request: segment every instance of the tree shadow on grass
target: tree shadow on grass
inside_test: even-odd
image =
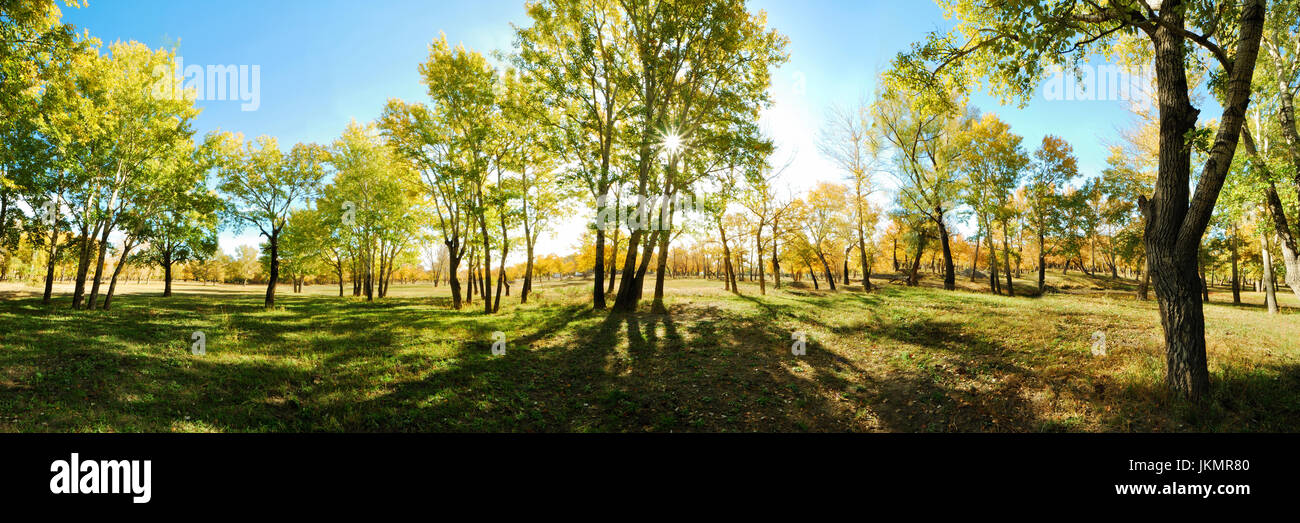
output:
[[[841,405],[831,404],[823,384],[799,373],[825,372],[833,377],[832,366],[845,367],[813,342],[809,344],[807,357],[797,358],[789,354],[790,333],[765,322],[718,312],[674,306],[669,314],[613,313],[602,316],[575,309],[554,319],[553,325],[538,330],[532,346],[511,346],[505,356],[490,356],[484,346],[457,360],[455,365],[395,384],[384,394],[361,403],[356,409],[372,413],[357,430],[634,431],[853,430]],[[543,333],[567,327],[565,334],[554,338]]]

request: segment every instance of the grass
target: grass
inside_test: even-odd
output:
[[[1247,293],[1247,305],[1227,306],[1218,292],[1206,309],[1212,393],[1208,401],[1194,405],[1171,398],[1163,389],[1164,358],[1155,303],[1134,300],[1125,283],[1075,274],[1050,277],[1061,293],[1012,298],[977,292],[986,284],[959,279],[964,289],[949,293],[935,288],[886,285],[873,292],[812,290],[799,283],[759,296],[757,286],[743,282],[740,296],[722,291],[720,281],[669,280],[669,315],[596,313],[586,304],[589,281],[542,282],[527,306],[504,298],[501,314],[483,315],[477,302],[458,312],[449,310],[445,287],[394,285],[394,296],[372,304],[335,296],[338,287],[313,286],[298,295],[281,285],[275,310],[262,309],[261,287],[177,285],[177,296],[160,298],[158,285],[126,285],[111,311],[71,311],[65,295],[49,306],[14,285],[0,292],[0,431],[154,432],[179,431],[1123,431],[1300,431],[1300,326],[1295,315],[1267,316],[1258,293]],[[507,355],[491,355],[494,330],[507,334]],[[791,355],[791,335],[806,333],[807,355]],[[1108,356],[1090,355],[1095,332],[1105,333]],[[194,330],[206,334],[206,355],[189,351]],[[1283,293],[1283,305],[1296,307],[1294,295]]]

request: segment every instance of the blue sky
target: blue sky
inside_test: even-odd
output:
[[[178,41],[185,64],[260,66],[260,104],[256,111],[241,111],[239,101],[199,101],[203,111],[196,124],[200,134],[217,129],[278,137],[283,147],[302,140],[329,144],[351,120],[368,121],[377,116],[388,97],[425,101],[416,66],[426,59],[428,43],[444,31],[450,40],[485,53],[512,47],[512,23],[527,24],[522,0],[241,1],[91,0],[87,8],[64,8],[64,19],[106,42],[135,39],[152,47],[169,47]],[[817,182],[842,178],[816,151],[816,137],[829,105],[850,103],[874,92],[874,79],[894,55],[930,31],[949,27],[937,5],[921,0],[892,1],[752,0],[751,9],[767,11],[769,24],[790,38],[790,61],[775,73],[772,92],[776,104],[763,115],[763,127],[777,141],[784,158],[793,155],[794,163],[786,172],[787,183],[797,190]],[[983,111],[1001,115],[1032,151],[1046,133],[1060,135],[1073,144],[1085,175],[1092,176],[1105,166],[1106,145],[1133,120],[1126,101],[1047,100],[1040,91],[1024,109],[1002,106],[982,93],[971,101]],[[568,252],[580,229],[576,219],[538,247],[540,252]],[[221,247],[230,253],[240,244],[258,244],[255,234],[222,233]]]

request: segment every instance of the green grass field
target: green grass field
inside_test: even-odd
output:
[[[1225,305],[1231,296],[1217,291],[1206,308],[1212,395],[1203,405],[1173,400],[1163,389],[1164,362],[1155,303],[1134,300],[1130,282],[1053,274],[1061,293],[1013,298],[985,294],[964,277],[959,292],[888,285],[866,294],[857,287],[833,292],[792,285],[760,297],[756,284],[742,283],[740,296],[724,292],[716,281],[669,280],[669,315],[595,313],[588,306],[589,281],[542,282],[527,306],[505,298],[499,315],[483,315],[477,301],[460,312],[450,311],[446,288],[395,284],[392,297],[373,303],[336,297],[337,287],[313,286],[300,295],[281,285],[276,310],[263,310],[260,286],[176,284],[177,296],[160,298],[160,284],[126,285],[111,311],[70,311],[66,294],[47,307],[27,288],[10,284],[0,290],[0,431],[150,432],[183,431],[1104,431],[1300,431],[1300,328],[1293,294],[1282,292],[1284,315],[1266,315],[1259,293],[1246,293],[1246,306]],[[507,334],[506,355],[491,355],[494,330]],[[792,355],[792,332],[806,333],[807,355]],[[192,332],[206,335],[206,355],[190,354]],[[1108,355],[1094,357],[1089,351],[1098,332],[1104,333]]]

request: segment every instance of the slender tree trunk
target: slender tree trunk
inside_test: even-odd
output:
[[[1234,304],[1241,305],[1241,288],[1238,261],[1238,233],[1236,225],[1232,226],[1232,238],[1230,239],[1232,280],[1231,283],[1232,287],[1233,299]]]
[[[126,264],[127,257],[134,245],[124,241],[123,252],[114,268],[109,285],[102,304],[102,310],[110,310],[111,299],[114,295],[116,283],[118,279],[119,275]]]
[[[526,304],[529,292],[531,292],[534,266],[534,243],[530,236],[526,246],[527,256],[524,280],[520,293],[521,299],[521,304]],[[598,287],[602,284],[602,279],[596,276],[595,280]]]
[[[755,249],[757,262],[754,264],[757,266],[759,286],[761,295],[766,295],[766,280],[764,272],[764,254],[762,248],[761,236],[762,232],[762,224],[755,228]]]
[[[859,260],[863,276],[863,283],[864,291],[870,291],[872,287],[870,279],[871,273],[866,248],[865,237],[861,221],[859,221],[858,236]]]
[[[265,297],[264,304],[267,309],[273,308],[275,300],[275,292],[277,281],[279,277],[278,240],[279,229],[273,229],[269,237],[270,249],[270,275]]]
[[[1008,296],[1015,296],[1014,291],[1009,252],[1008,224],[1004,219],[1002,223],[1004,236],[1003,239],[1003,258],[1006,280],[1006,290]]]
[[[495,313],[499,311],[500,301],[505,279],[505,265],[509,250],[508,232],[504,212],[500,217],[500,225],[502,233],[502,239],[501,256],[498,269],[498,278],[496,296],[492,307],[491,312]]]
[[[771,228],[772,234],[772,263],[773,269],[774,285],[777,289],[781,289],[781,274],[779,257],[777,224],[774,218]]]
[[[1207,304],[1210,300],[1209,295],[1209,284],[1206,275],[1203,262],[1198,261],[1198,268],[1203,302]]]
[[[670,230],[666,229],[659,234],[659,242],[657,256],[657,265],[655,286],[651,310],[655,313],[664,314],[668,312],[664,303],[665,287],[665,277],[667,261],[668,248],[670,240]]]
[[[1276,295],[1276,288],[1274,283],[1273,264],[1270,245],[1267,236],[1261,236],[1261,253],[1263,273],[1262,278],[1262,284],[1264,288],[1266,305],[1269,314],[1277,314],[1279,310]]]
[[[594,277],[593,286],[593,310],[603,310],[607,307],[605,297],[606,291],[604,285],[604,273],[605,231],[599,223],[596,230],[595,263],[593,273]],[[612,288],[613,282],[613,274],[611,272],[610,282]],[[526,299],[526,292],[523,298]],[[614,269],[611,265],[611,271]]]
[[[91,291],[87,300],[86,309],[91,310],[95,309],[104,270],[108,245],[108,238],[112,230],[112,226],[111,222],[106,222],[102,228],[95,270],[93,279],[91,283]]]
[[[1150,276],[1149,261],[1144,256],[1143,261],[1142,280],[1138,289],[1138,295],[1140,300],[1145,301],[1149,300]]]
[[[86,227],[83,227],[79,246],[77,270],[75,276],[74,290],[72,304],[72,309],[79,309],[83,302],[85,295],[85,282],[89,268],[91,247],[99,230],[97,226],[93,232],[88,231]]]
[[[824,254],[821,251],[817,252],[818,257],[821,262],[829,286],[832,291],[836,290],[836,287],[833,274],[831,269]]]
[[[57,225],[51,225],[52,229],[49,246],[46,270],[45,284],[42,303],[46,304],[50,303],[52,296],[52,288],[56,263],[56,259],[58,238],[58,230]],[[57,224],[57,220],[52,220],[51,224]]]
[[[853,247],[852,243],[845,249],[842,267],[843,275],[842,284],[847,287],[851,284],[849,268],[849,261],[851,252]]]

